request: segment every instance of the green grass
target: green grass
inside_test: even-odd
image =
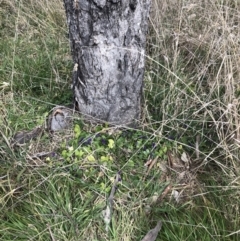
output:
[[[80,117],[74,117],[74,127],[68,132],[50,136],[46,133],[41,137],[20,148],[12,148],[11,137],[19,130],[30,130],[39,125],[43,125],[46,117],[55,105],[69,105],[72,101],[71,81],[72,63],[62,0],[20,1],[2,0],[0,4],[0,168],[0,240],[52,240],[141,240],[148,231],[155,226],[159,219],[164,224],[156,240],[239,240],[240,231],[239,208],[239,139],[239,88],[240,66],[238,53],[240,52],[238,19],[240,8],[238,1],[212,1],[205,6],[205,1],[161,1],[153,0],[154,7],[151,15],[147,49],[144,96],[143,118],[139,130],[125,129],[119,130],[106,126],[91,126],[83,123]],[[117,173],[121,175],[114,198],[114,203],[109,230],[106,232],[102,212],[105,208]],[[34,159],[34,153],[51,152],[48,157]],[[148,168],[145,163],[152,160],[157,162]],[[181,193],[179,202],[172,194]],[[186,153],[185,163],[179,159]]]

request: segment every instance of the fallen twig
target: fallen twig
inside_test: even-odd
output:
[[[151,159],[148,161],[147,162],[144,166],[148,166],[148,169],[146,174],[145,177],[148,176],[151,170],[156,163],[158,159],[158,157],[155,157],[153,160]]]
[[[157,226],[156,224],[155,228],[151,229],[145,236],[141,241],[155,241],[159,232],[160,231],[162,226],[162,222],[160,221],[158,221]]]
[[[54,237],[50,227],[48,223],[47,226],[47,227],[49,231],[52,241],[56,241]]]
[[[111,192],[109,196],[106,209],[102,211],[103,217],[106,227],[106,231],[108,231],[109,225],[111,221],[113,207],[113,203],[114,195],[116,191],[117,187],[117,184],[121,178],[120,174],[118,172],[115,179],[115,180],[112,187]]]

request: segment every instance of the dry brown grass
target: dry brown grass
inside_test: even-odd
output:
[[[239,111],[240,49],[240,25],[240,3],[237,1],[205,1],[189,0],[179,1],[173,0],[169,1],[165,0],[162,1],[154,0],[151,21],[151,34],[149,40],[150,68],[153,73],[148,75],[151,80],[156,76],[163,76],[163,80],[157,82],[158,90],[164,92],[164,97],[159,105],[159,112],[162,112],[162,118],[161,131],[164,126],[168,126],[172,129],[176,128],[180,129],[179,124],[184,124],[197,123],[195,131],[200,135],[202,141],[206,139],[214,144],[211,151],[203,155],[205,160],[213,160],[222,167],[228,169],[228,160],[234,160],[236,170],[238,171],[239,145],[240,140],[239,123]],[[195,140],[194,146],[197,144]]]
[[[56,31],[57,28],[59,33],[62,29],[66,30],[65,14],[62,1],[60,0],[47,1],[47,0],[38,1],[32,0],[18,1],[4,0],[0,0],[1,11],[0,9],[1,24],[5,31],[1,31],[2,34],[7,32],[7,36],[12,32],[12,36],[28,34],[28,39],[35,38],[47,34],[52,34],[52,31]]]

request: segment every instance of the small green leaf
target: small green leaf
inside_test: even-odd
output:
[[[108,141],[108,146],[110,149],[114,148],[115,145],[114,140],[110,139]]]
[[[102,187],[100,187],[102,191],[105,191],[106,186],[105,183],[101,182],[100,186]]]
[[[67,150],[63,150],[62,153],[62,155],[65,159],[67,156]]]
[[[92,155],[88,155],[87,158],[89,161],[94,162],[95,161],[95,157]]]
[[[163,151],[161,150],[159,150],[158,155],[160,157],[164,156],[163,155]]]
[[[168,146],[164,146],[163,148],[163,152],[166,153],[168,148],[166,147]]]
[[[81,134],[81,130],[80,126],[76,124],[74,128],[75,138],[79,138]]]
[[[68,149],[71,153],[74,149],[73,146],[69,146],[71,147],[68,147]]]
[[[133,167],[135,166],[133,165],[135,165],[133,160],[129,160],[128,162],[128,166]]]
[[[178,150],[182,150],[183,149],[182,145],[178,145]]]
[[[103,162],[105,162],[109,161],[109,157],[107,156],[101,156],[100,160]]]
[[[84,155],[84,151],[80,150],[76,150],[75,152],[75,156],[78,157],[82,157]]]

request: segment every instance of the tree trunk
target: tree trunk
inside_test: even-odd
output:
[[[74,63],[73,82],[73,89],[76,103],[80,112],[91,119],[106,121],[112,124],[123,125],[135,125],[140,118],[141,114],[141,102],[145,60],[145,46],[149,12],[150,8],[151,0],[64,0],[68,25],[73,59]]]

